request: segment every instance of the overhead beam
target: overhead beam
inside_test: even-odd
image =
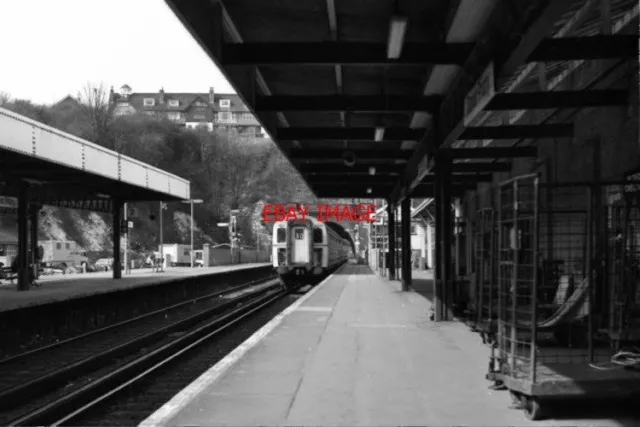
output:
[[[566,91],[556,91],[529,93],[497,93],[485,108],[485,110],[496,111],[517,110],[548,109],[613,106],[627,105],[629,102],[629,94],[628,90],[608,89],[604,90]]]
[[[225,44],[222,48],[222,56],[224,65],[246,65],[250,64],[263,65],[324,65],[328,64],[357,65],[398,65],[419,66],[440,64],[463,65],[474,44],[464,43],[405,43],[400,58],[391,60],[386,57],[386,44],[347,42],[321,42],[319,43],[259,43]]]
[[[624,58],[633,57],[638,55],[638,35],[597,35],[586,37],[566,37],[546,39],[542,40],[539,45],[527,59],[531,62],[542,62],[575,60],[590,60]]]
[[[280,96],[260,97],[256,99],[255,107],[256,111],[341,111],[364,112],[394,112],[415,111],[432,112],[436,110],[442,100],[440,95],[418,97],[414,96],[298,96]]]
[[[500,88],[509,76],[515,73],[520,66],[525,63],[529,57],[536,56],[531,54],[538,48],[548,35],[552,34],[557,21],[562,15],[566,11],[575,3],[573,0],[555,0],[548,1],[535,20],[519,38],[519,43],[503,60],[499,61],[496,67],[496,88]],[[552,44],[558,39],[552,39],[547,42]],[[540,61],[548,61],[548,58],[539,58]]]
[[[313,180],[309,177],[305,177],[306,181],[311,187],[315,188],[332,187],[356,188],[360,187],[371,188],[382,188],[391,190],[396,182],[373,177],[351,177],[340,180],[338,179],[330,179],[326,178]],[[452,185],[460,188],[471,189],[475,189],[478,182],[492,182],[492,174],[479,174],[476,176],[470,176],[452,175]],[[433,185],[434,179],[433,175],[427,175],[419,185]]]
[[[474,184],[478,182],[490,182],[494,179],[491,173],[485,173],[483,174],[466,174],[468,175],[452,174],[451,177],[451,181],[454,185],[459,184]],[[435,176],[431,174],[424,176],[420,184],[431,184],[435,183]]]
[[[342,140],[365,141],[375,141],[375,128],[340,128],[318,127],[300,127],[298,128],[278,128],[276,134],[277,140]],[[384,141],[393,141],[418,140],[421,135],[420,129],[398,128],[386,128],[384,134]]]
[[[472,43],[405,43],[400,58],[393,60],[386,58],[386,48],[385,44],[334,41],[315,43],[235,43],[221,45],[222,61],[225,65],[337,65],[408,65],[415,66],[438,65],[463,65],[471,53],[474,46]],[[522,39],[516,51],[502,64],[504,73],[514,72],[519,65],[528,62],[545,62],[582,59],[587,60],[626,57],[638,54],[638,37],[627,35],[604,35],[580,37],[546,38],[561,13],[568,7],[569,3],[562,0],[557,0],[552,2]]]
[[[290,158],[295,159],[341,159],[347,153],[354,153],[356,160],[360,159],[364,160],[371,159],[386,159],[392,161],[395,159],[407,159],[411,156],[411,152],[405,151],[377,150],[350,150],[346,151],[342,150],[323,150],[302,149],[298,150],[292,150],[290,154]]]
[[[407,163],[406,159],[391,158],[373,155],[373,156],[365,158],[360,158],[356,159],[357,165],[366,166],[373,166],[377,167],[382,166],[399,165],[403,165]],[[299,167],[303,164],[312,165],[323,165],[323,167],[331,167],[332,169],[335,167],[344,165],[344,160],[341,158],[328,158],[324,157],[318,158],[295,158],[289,157],[291,161]]]
[[[380,186],[392,188],[395,183],[395,180],[377,178],[373,176],[366,177],[362,176],[357,176],[345,177],[342,179],[326,177],[319,177],[306,175],[305,179],[308,184],[312,186],[318,186],[331,185],[349,187],[355,185]]]
[[[394,173],[380,173],[376,172],[373,176],[367,172],[325,172],[319,173],[317,172],[313,173],[301,172],[303,176],[308,177],[311,179],[333,179],[337,177],[343,179],[349,179],[352,177],[358,178],[363,177],[367,177],[371,179],[384,178],[387,180],[391,179],[395,179],[399,174],[398,172]]]
[[[332,41],[336,42],[338,41],[337,22],[337,15],[335,5],[335,0],[326,0],[327,14],[329,22],[329,27],[331,39]],[[343,93],[343,73],[341,65],[335,65],[334,67],[335,73],[336,87],[336,91],[339,95]],[[340,111],[340,117],[341,123],[343,127],[346,127],[346,115],[345,111]]]
[[[446,153],[454,158],[461,159],[487,159],[510,158],[536,158],[538,152],[537,147],[486,147],[484,148],[460,148],[444,150]]]
[[[334,174],[338,175],[351,174],[369,174],[370,166],[360,165],[357,164],[351,167],[343,165],[333,165],[329,168],[323,165],[307,164],[301,164],[298,168],[302,174]],[[375,167],[375,175],[380,175],[399,174],[404,168],[400,165],[380,165]]]
[[[457,173],[471,172],[471,173],[475,172],[479,173],[486,172],[507,172],[511,170],[511,163],[506,163],[465,162],[463,163],[452,163],[452,172]]]
[[[544,38],[553,33],[554,25],[573,2],[569,0],[531,0],[526,8],[497,7],[486,27],[487,29],[464,65],[465,72],[453,83],[440,108],[433,125],[429,128],[413,157],[409,162],[391,197],[394,202],[399,203],[420,180],[422,176],[430,172],[433,162],[426,154],[434,154],[442,147],[449,147],[465,131],[465,99],[480,77],[485,74],[489,65],[495,62],[495,88],[500,89],[504,83],[505,77],[511,76],[528,58]]]
[[[500,126],[469,127],[460,135],[459,140],[511,139],[534,138],[559,138],[572,137],[574,133],[574,128],[573,124],[547,124],[545,125],[522,125]]]

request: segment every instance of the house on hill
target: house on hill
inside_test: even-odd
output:
[[[208,93],[181,93],[166,92],[162,89],[155,93],[134,93],[128,85],[123,85],[118,94],[111,88],[109,99],[115,117],[140,113],[159,118],[165,118],[190,129],[206,129],[210,131],[227,131],[243,137],[264,137],[260,124],[242,101],[238,95],[234,94],[215,93],[214,88],[210,88]]]

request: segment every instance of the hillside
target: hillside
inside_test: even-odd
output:
[[[13,111],[168,171],[191,181],[192,198],[205,200],[203,204],[194,206],[195,227],[194,238],[195,244],[228,242],[227,231],[217,226],[218,222],[228,222],[230,208],[240,209],[239,230],[243,235],[243,245],[254,246],[259,233],[261,243],[270,242],[269,230],[260,223],[263,203],[280,203],[294,200],[300,203],[315,203],[315,198],[300,176],[272,141],[265,139],[243,139],[227,133],[214,133],[187,130],[171,123],[144,116],[135,116],[112,118],[108,108],[94,96],[80,97],[78,102],[65,101],[51,106],[36,105],[24,100],[4,100],[2,107]],[[40,214],[39,239],[74,240],[87,250],[97,254],[112,249],[110,215],[46,206]],[[159,203],[138,203],[139,218],[134,219],[134,227],[129,246],[136,251],[150,251],[159,243]],[[190,205],[181,203],[169,203],[163,214],[163,242],[168,243],[188,243],[190,238]],[[15,233],[16,226],[15,215],[3,214],[0,218],[0,228]]]

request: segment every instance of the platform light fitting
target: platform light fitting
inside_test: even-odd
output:
[[[106,199],[110,198],[110,196],[106,194],[101,193],[97,193],[96,196],[100,198],[104,198]]]
[[[367,189],[367,194],[371,194],[372,190],[370,187],[368,188]]]
[[[375,136],[374,138],[376,142],[378,142],[382,141],[384,137],[385,129],[384,127],[376,127],[375,130]]]
[[[376,171],[375,166],[374,168],[373,166],[369,168],[369,174],[373,176],[374,174],[375,176]]]
[[[388,59],[398,59],[401,55],[408,21],[407,17],[395,15],[391,19],[388,39],[387,54]]]

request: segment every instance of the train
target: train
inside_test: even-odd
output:
[[[340,225],[328,222],[321,222],[311,216],[303,220],[287,220],[275,222],[273,228],[273,242],[272,253],[273,267],[289,291],[303,284],[311,284],[349,260],[353,254],[353,245],[346,232]]]

